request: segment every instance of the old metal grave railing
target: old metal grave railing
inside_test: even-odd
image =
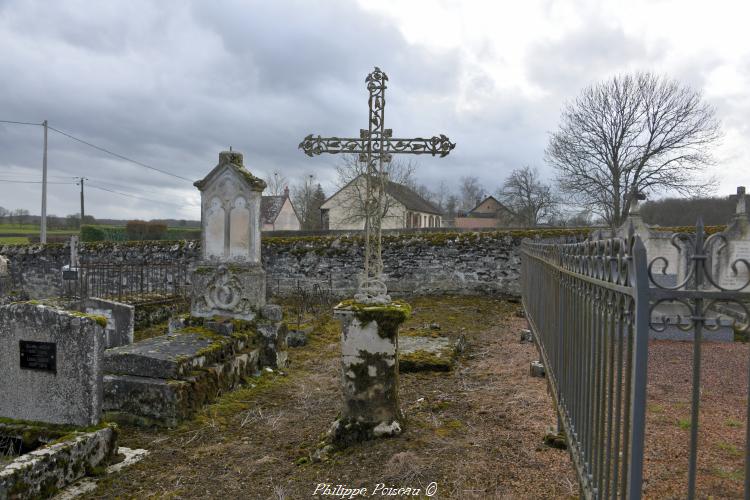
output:
[[[95,262],[81,262],[78,269],[77,279],[72,283],[73,287],[69,292],[80,298],[91,297],[104,298],[138,304],[157,302],[186,297],[189,292],[189,277],[188,266],[182,263],[154,263],[132,262],[113,263]]]
[[[720,233],[707,237],[700,220],[694,234],[677,233],[671,238],[681,262],[668,262],[665,257],[656,257],[648,263],[644,244],[631,230],[628,237],[575,243],[524,241],[522,247],[522,295],[527,317],[544,365],[560,424],[566,435],[583,496],[587,498],[641,498],[649,328],[660,330],[672,325],[694,335],[690,450],[688,468],[687,498],[695,498],[700,398],[701,348],[704,330],[715,330],[727,324],[716,305],[729,305],[750,317],[750,261],[730,255],[728,263],[734,286],[726,286],[712,274],[712,260],[730,248],[726,236]],[[745,457],[745,499],[750,498],[750,401],[748,397]],[[665,286],[653,270],[658,267],[664,275],[670,269],[682,268],[675,286]],[[660,307],[669,303],[678,305],[683,311],[657,317]],[[750,325],[731,322],[736,330],[747,331]]]

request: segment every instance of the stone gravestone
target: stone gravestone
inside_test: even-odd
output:
[[[12,419],[81,426],[99,424],[102,412],[102,360],[105,345],[103,328],[99,323],[102,319],[55,309],[47,306],[24,303],[15,303],[0,307],[0,396],[0,417]]]
[[[265,273],[261,265],[260,240],[260,208],[261,194],[267,183],[254,176],[243,167],[243,154],[233,151],[220,152],[218,165],[202,180],[194,184],[201,191],[202,249],[201,260],[192,273],[191,315],[201,317],[223,316],[252,321],[257,314],[259,308],[265,304],[266,288]]]
[[[0,277],[5,277],[9,275],[9,268],[8,259],[1,255],[0,256]]]
[[[87,314],[106,318],[107,322],[105,329],[105,349],[132,344],[134,340],[134,326],[135,308],[133,305],[121,303],[115,301],[91,297],[83,300],[77,307]]]
[[[727,289],[738,289],[747,284],[750,279],[747,266],[740,261],[744,260],[750,263],[750,219],[748,215],[745,187],[737,187],[737,206],[735,216],[723,233],[726,245],[715,245],[712,254],[712,267],[713,276],[717,278],[720,286]],[[731,266],[736,265],[736,272]]]

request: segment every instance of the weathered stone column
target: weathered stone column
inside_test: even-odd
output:
[[[334,309],[334,315],[342,322],[341,350],[342,383],[344,402],[341,417],[332,426],[330,436],[334,445],[345,446],[354,442],[400,434],[402,429],[402,416],[399,405],[398,334],[399,326],[409,317],[411,310],[408,304],[395,302],[384,305],[367,305],[345,300]]]

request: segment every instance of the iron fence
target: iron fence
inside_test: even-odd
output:
[[[707,237],[700,221],[694,234],[675,233],[672,243],[678,249],[684,272],[673,286],[666,286],[654,270],[674,269],[681,264],[658,256],[648,263],[644,243],[631,231],[627,237],[576,243],[550,243],[526,241],[522,244],[522,294],[528,320],[543,362],[558,416],[558,422],[568,439],[583,498],[641,498],[642,485],[649,327],[657,331],[671,325],[694,334],[690,447],[689,452],[687,498],[695,498],[700,398],[701,348],[704,331],[722,328],[718,306],[727,304],[749,316],[747,303],[750,298],[750,277],[734,287],[723,286],[712,274],[712,260],[729,248],[727,238],[720,233]],[[745,499],[750,497],[750,410],[748,406],[745,457]],[[750,262],[743,258],[729,258],[729,265],[734,277],[740,277],[743,265],[750,272]],[[672,316],[657,315],[665,303],[679,304],[683,312]],[[737,330],[747,331],[749,324],[733,324]]]
[[[189,277],[188,266],[182,263],[155,263],[133,262],[114,263],[92,262],[82,262],[77,271],[76,279],[69,282],[66,292],[79,298],[96,297],[141,304],[146,303],[164,301],[187,296],[189,292]]]
[[[545,368],[561,426],[565,430],[583,494],[587,498],[622,496],[638,497],[640,492],[645,401],[645,374],[648,310],[646,252],[641,240],[635,237],[628,240],[618,239],[568,244],[524,242],[522,248],[523,303]]]

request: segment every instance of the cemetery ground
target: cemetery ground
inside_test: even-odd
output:
[[[529,362],[537,357],[533,345],[519,343],[519,331],[524,325],[520,304],[498,299],[470,297],[426,297],[409,299],[415,313],[401,329],[401,335],[465,335],[468,345],[453,371],[402,373],[400,399],[406,418],[405,432],[397,438],[369,441],[335,453],[327,461],[313,462],[309,458],[341,408],[339,323],[327,312],[314,322],[307,346],[290,348],[290,366],[281,372],[265,372],[246,386],[222,396],[192,420],[173,430],[141,429],[122,425],[119,444],[132,448],[144,448],[152,452],[145,460],[114,475],[104,477],[86,498],[112,497],[207,498],[310,498],[319,482],[374,489],[378,483],[398,487],[425,488],[431,481],[438,484],[437,498],[573,498],[578,492],[575,476],[566,451],[547,447],[541,441],[548,427],[556,422],[544,379],[529,378]],[[293,328],[297,316],[289,314],[286,319]]]
[[[402,373],[400,402],[408,420],[401,437],[365,442],[334,454],[328,461],[312,462],[309,457],[338,413],[341,402],[339,379],[339,324],[328,314],[302,320],[315,327],[306,346],[290,349],[291,366],[280,372],[267,372],[204,408],[195,419],[169,431],[121,426],[120,445],[132,448],[144,448],[152,452],[144,461],[99,481],[98,488],[84,498],[124,497],[191,498],[310,498],[319,482],[373,489],[378,483],[398,487],[425,487],[434,480],[438,486],[438,498],[577,498],[577,480],[567,451],[547,447],[541,441],[555,419],[545,379],[529,377],[529,362],[538,358],[534,344],[520,344],[519,331],[526,326],[518,303],[485,297],[426,297],[409,299],[415,312],[400,334],[465,335],[468,345],[453,371]],[[707,343],[703,344],[702,397],[697,498],[739,498],[742,492],[748,347],[745,343]],[[686,492],[689,433],[692,342],[650,341],[644,498],[684,498]],[[287,320],[292,328],[297,318],[286,303]],[[141,337],[158,333],[157,328],[139,333]],[[429,329],[436,322],[441,329]]]

